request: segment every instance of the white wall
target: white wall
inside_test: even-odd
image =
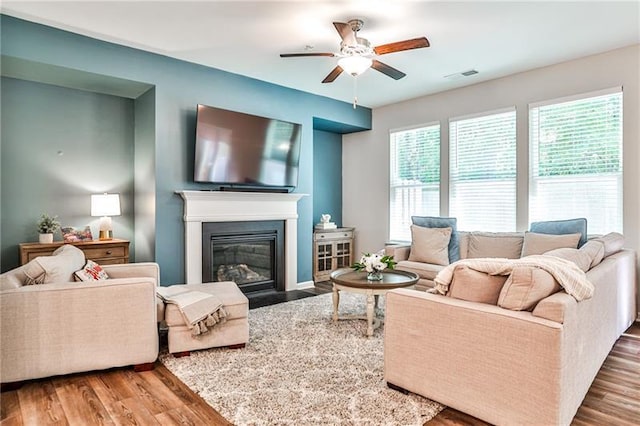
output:
[[[356,227],[355,255],[365,251],[375,251],[383,247],[388,237],[388,224],[389,130],[425,123],[439,121],[441,126],[441,215],[448,215],[448,118],[498,109],[515,105],[517,111],[518,169],[517,229],[528,230],[528,103],[574,95],[619,86],[623,86],[623,160],[624,182],[623,203],[624,233],[627,247],[640,250],[640,44],[605,53],[521,73],[498,79],[374,109],[372,131],[343,135],[343,224]]]

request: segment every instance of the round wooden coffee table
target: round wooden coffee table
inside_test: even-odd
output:
[[[349,268],[343,268],[335,271],[331,273],[330,278],[333,284],[333,322],[338,321],[340,319],[366,319],[368,324],[366,336],[371,336],[376,328],[380,326],[381,322],[374,314],[375,307],[377,307],[379,295],[383,295],[390,290],[398,288],[410,287],[416,284],[419,278],[417,274],[411,272],[396,270],[385,270],[382,274],[384,278],[380,281],[367,281],[367,272],[356,272]],[[367,295],[366,316],[359,316],[355,315],[343,316],[338,316],[338,309],[340,296],[339,291],[344,291]]]

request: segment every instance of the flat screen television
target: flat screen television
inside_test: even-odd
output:
[[[301,136],[301,125],[294,123],[226,110],[198,104],[197,111],[194,177],[194,181],[219,184],[224,189],[245,188],[272,189],[291,191],[297,186]]]

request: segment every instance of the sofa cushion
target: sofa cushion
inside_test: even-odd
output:
[[[584,252],[588,254],[591,259],[590,269],[598,265],[603,260],[605,251],[604,244],[600,241],[590,240],[579,249],[579,250]]]
[[[522,257],[533,255],[539,255],[558,248],[576,248],[581,235],[579,233],[559,235],[542,234],[531,232],[525,232],[525,234],[522,249]]]
[[[448,247],[448,258],[450,264],[460,259],[460,253],[459,240],[457,228],[457,219],[452,217],[442,217],[420,216],[412,216],[412,223],[415,225],[427,228],[451,228],[452,230],[451,236]]]
[[[541,234],[549,234],[558,235],[580,233],[580,239],[577,247],[580,247],[587,242],[587,220],[584,218],[578,218],[574,219],[532,222],[530,226],[530,231]]]
[[[433,281],[435,277],[445,266],[426,263],[419,262],[407,261],[401,261],[396,265],[395,269],[411,272],[415,273],[422,279]]]
[[[459,266],[455,268],[449,289],[446,295],[453,298],[474,302],[496,305],[502,288],[508,276],[496,275],[490,275],[483,272],[477,271],[465,266]]]
[[[467,258],[484,258],[488,257],[495,258],[506,258],[515,259],[520,258],[523,242],[523,233],[511,233],[503,232],[499,233],[485,232],[471,232],[468,237],[468,245]]]
[[[106,280],[110,278],[108,274],[104,271],[100,265],[95,262],[91,260],[87,260],[86,264],[82,269],[75,272],[74,274],[75,278],[79,281],[91,281]]]
[[[514,268],[501,289],[497,304],[503,308],[517,311],[530,310],[535,307],[538,302],[552,294],[561,290],[562,288],[551,274],[539,268],[524,266],[519,266]]]
[[[582,271],[587,272],[591,268],[592,258],[589,253],[580,249],[566,248],[560,248],[551,250],[543,254],[568,260],[576,264]]]
[[[439,265],[449,265],[448,247],[452,231],[451,227],[443,228],[427,228],[415,225],[411,225],[412,241],[411,249],[408,261],[429,263]]]
[[[593,239],[600,242],[604,245],[604,257],[607,257],[621,250],[624,246],[624,236],[616,232],[612,232],[606,235]]]

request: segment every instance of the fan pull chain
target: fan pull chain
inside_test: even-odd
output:
[[[358,101],[357,98],[357,76],[354,76],[354,96],[353,105],[353,109],[356,109]]]

